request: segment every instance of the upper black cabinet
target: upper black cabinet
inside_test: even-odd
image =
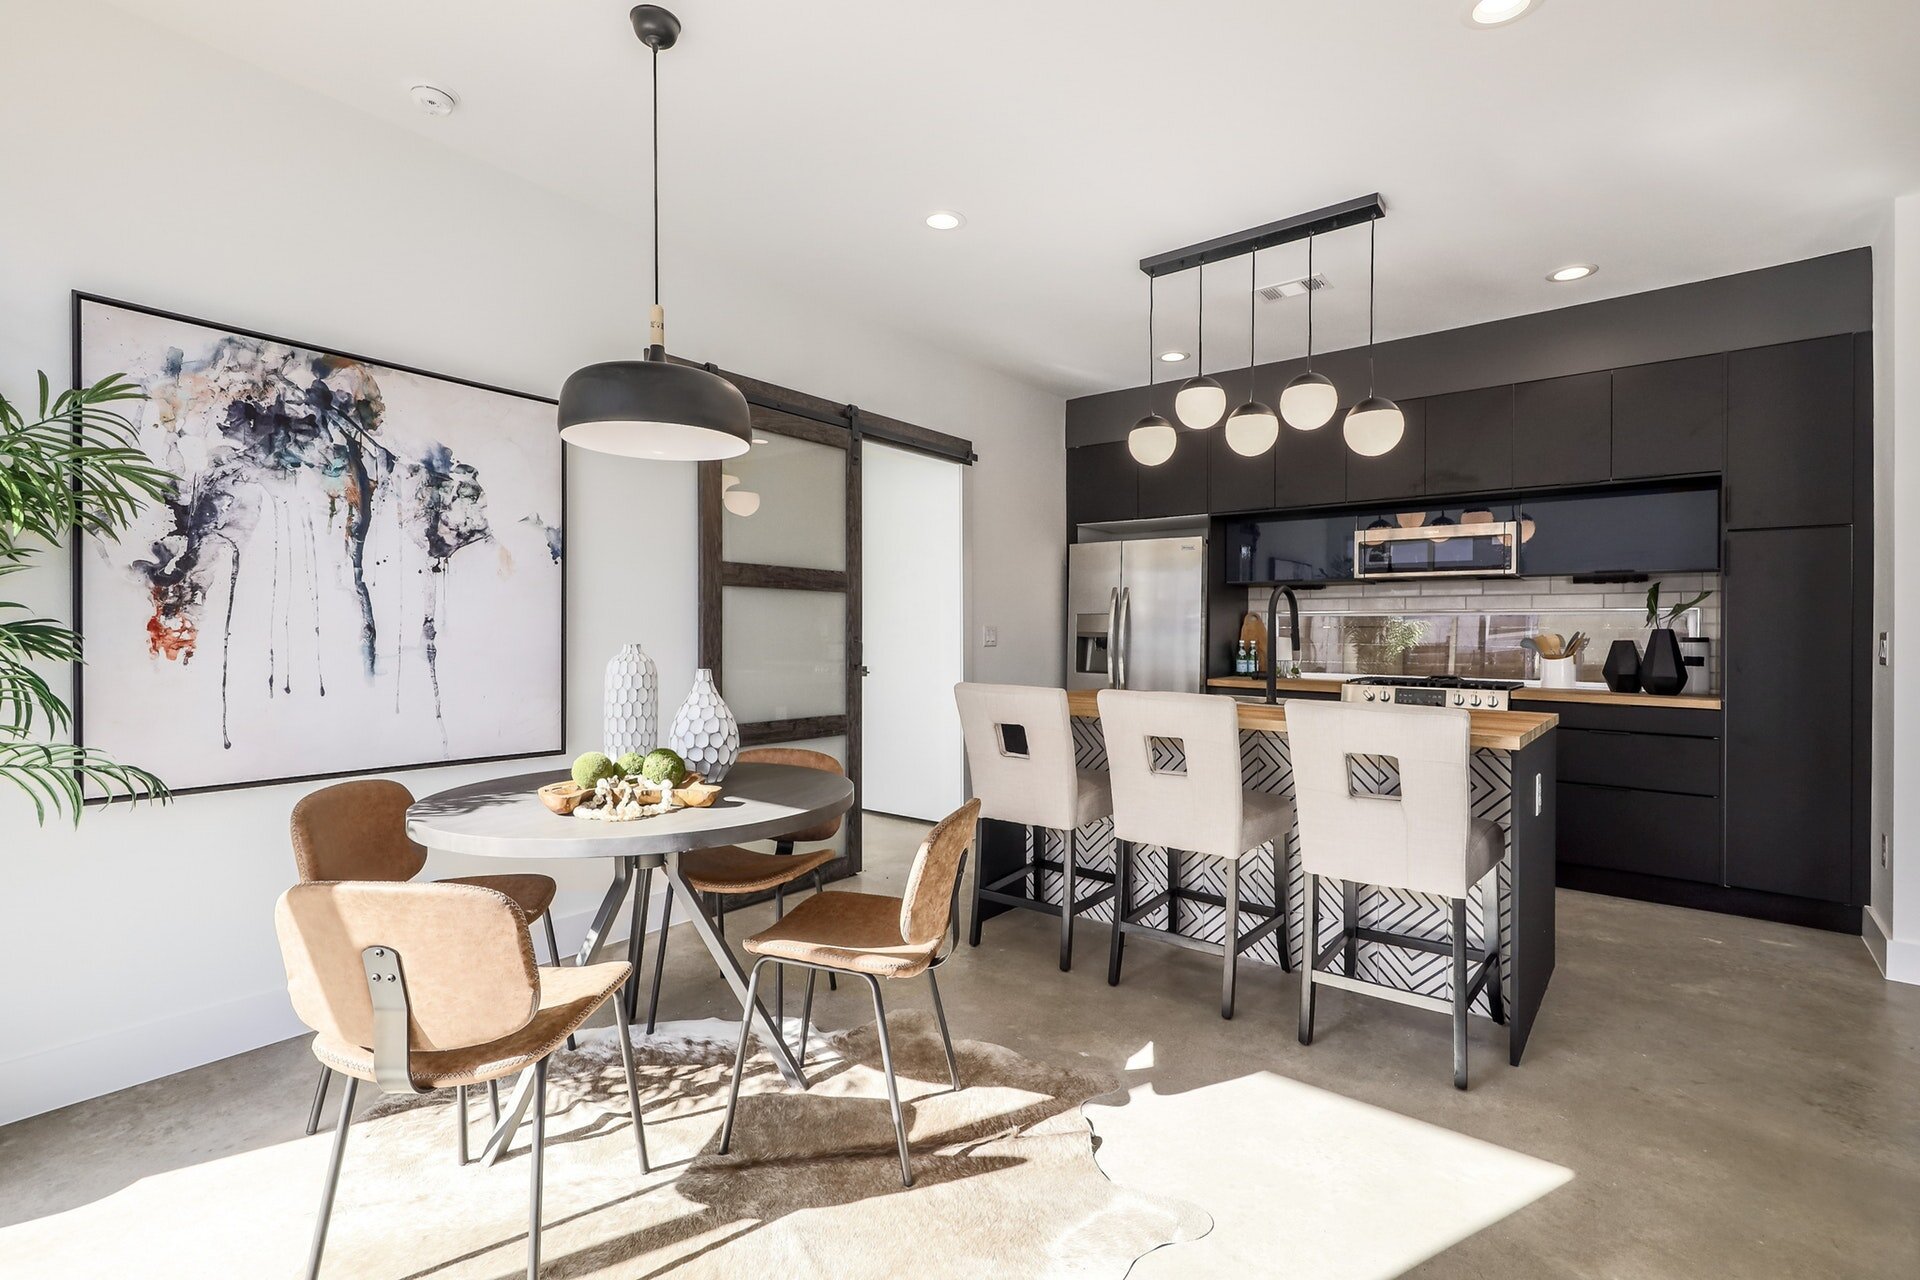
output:
[[[1210,510],[1217,513],[1263,511],[1276,507],[1275,470],[1275,450],[1269,450],[1255,457],[1242,456],[1229,447],[1224,429],[1215,429],[1205,433],[1208,444],[1208,494]]]
[[[1341,428],[1341,415],[1337,414],[1333,420],[1313,431],[1299,431],[1283,424],[1272,458],[1277,469],[1274,505],[1281,508],[1336,505],[1345,500],[1347,450]]]
[[[1713,355],[1617,369],[1613,374],[1612,478],[1619,479],[1648,478],[1717,472],[1722,469],[1727,417],[1726,407],[1727,355]]]
[[[1230,583],[1290,583],[1353,579],[1355,516],[1299,516],[1257,521],[1226,521],[1222,527],[1227,543],[1226,579]]]
[[[1137,477],[1143,469],[1132,458],[1124,441],[1084,446],[1067,450],[1067,506],[1069,523],[1073,525],[1131,519],[1138,515]]]
[[[1223,434],[1223,427],[1217,426],[1207,431],[1193,431],[1179,426],[1176,447],[1169,461],[1153,467],[1136,466],[1138,493],[1137,513],[1140,518],[1201,515],[1208,511],[1208,476],[1210,452],[1214,444],[1212,437]]]
[[[1708,572],[1720,568],[1720,491],[1710,483],[1681,488],[1619,488],[1568,496],[1524,498],[1519,506],[1525,532],[1519,554],[1519,572],[1532,577],[1582,574]]]
[[[1345,463],[1347,501],[1368,502],[1425,496],[1426,467],[1426,402],[1418,400],[1404,400],[1399,402],[1405,417],[1405,433],[1402,440],[1390,451],[1378,457],[1364,457],[1347,451]],[[1339,431],[1342,419],[1338,418],[1320,430]]]
[[[1541,488],[1606,482],[1611,476],[1613,375],[1610,370],[1518,384],[1513,389],[1512,484],[1520,488]]]
[[[1851,523],[1854,518],[1855,400],[1853,336],[1839,336],[1734,352],[1730,358],[1728,392],[1727,520],[1730,528],[1764,528]]]
[[[1511,488],[1514,415],[1513,389],[1506,385],[1430,397],[1426,402],[1426,494],[1469,493]]]

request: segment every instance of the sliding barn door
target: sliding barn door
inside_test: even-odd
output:
[[[755,403],[752,408],[756,442],[745,456],[699,467],[701,541],[701,665],[713,670],[720,690],[740,723],[742,746],[782,745],[811,747],[839,758],[856,787],[856,799],[839,836],[850,873],[861,868],[859,785],[861,773],[860,449],[854,412],[825,421]]]

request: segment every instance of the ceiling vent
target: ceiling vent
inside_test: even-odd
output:
[[[1263,301],[1272,302],[1303,296],[1310,292],[1325,290],[1330,286],[1324,274],[1317,273],[1312,276],[1297,278],[1266,285],[1257,286],[1256,290]]]

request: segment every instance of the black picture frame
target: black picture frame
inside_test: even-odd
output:
[[[373,775],[560,756],[565,754],[567,738],[569,524],[567,458],[563,445],[560,467],[560,503],[561,557],[559,657],[558,670],[559,740],[553,747],[501,754],[390,764],[373,764],[349,769],[168,789],[176,797]],[[557,399],[530,393],[252,329],[77,289],[71,291],[70,342],[72,385],[83,385],[82,308],[89,303],[315,352],[345,360],[554,407],[557,414]],[[81,636],[84,655],[83,577],[85,560],[84,535],[75,535],[70,551],[71,627]],[[73,663],[72,707],[74,745],[86,746],[85,661]],[[88,797],[86,804],[104,804],[106,797]]]

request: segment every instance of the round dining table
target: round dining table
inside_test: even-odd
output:
[[[841,774],[788,765],[741,763],[725,774],[721,796],[709,807],[680,809],[631,821],[607,822],[552,814],[537,796],[538,787],[561,779],[552,771],[526,773],[459,786],[418,799],[406,812],[410,838],[427,848],[465,855],[531,860],[604,858],[612,863],[611,881],[576,958],[580,965],[594,962],[637,879],[635,929],[642,929],[652,871],[660,870],[713,961],[743,1004],[747,993],[747,977],[682,874],[676,855],[690,850],[778,838],[848,812],[854,800],[853,783]],[[530,1070],[523,1077],[482,1158],[491,1164],[507,1149],[532,1097]],[[764,1006],[756,1000],[753,1013],[766,1031],[765,1042],[783,1076],[792,1084],[804,1083],[800,1069]]]

